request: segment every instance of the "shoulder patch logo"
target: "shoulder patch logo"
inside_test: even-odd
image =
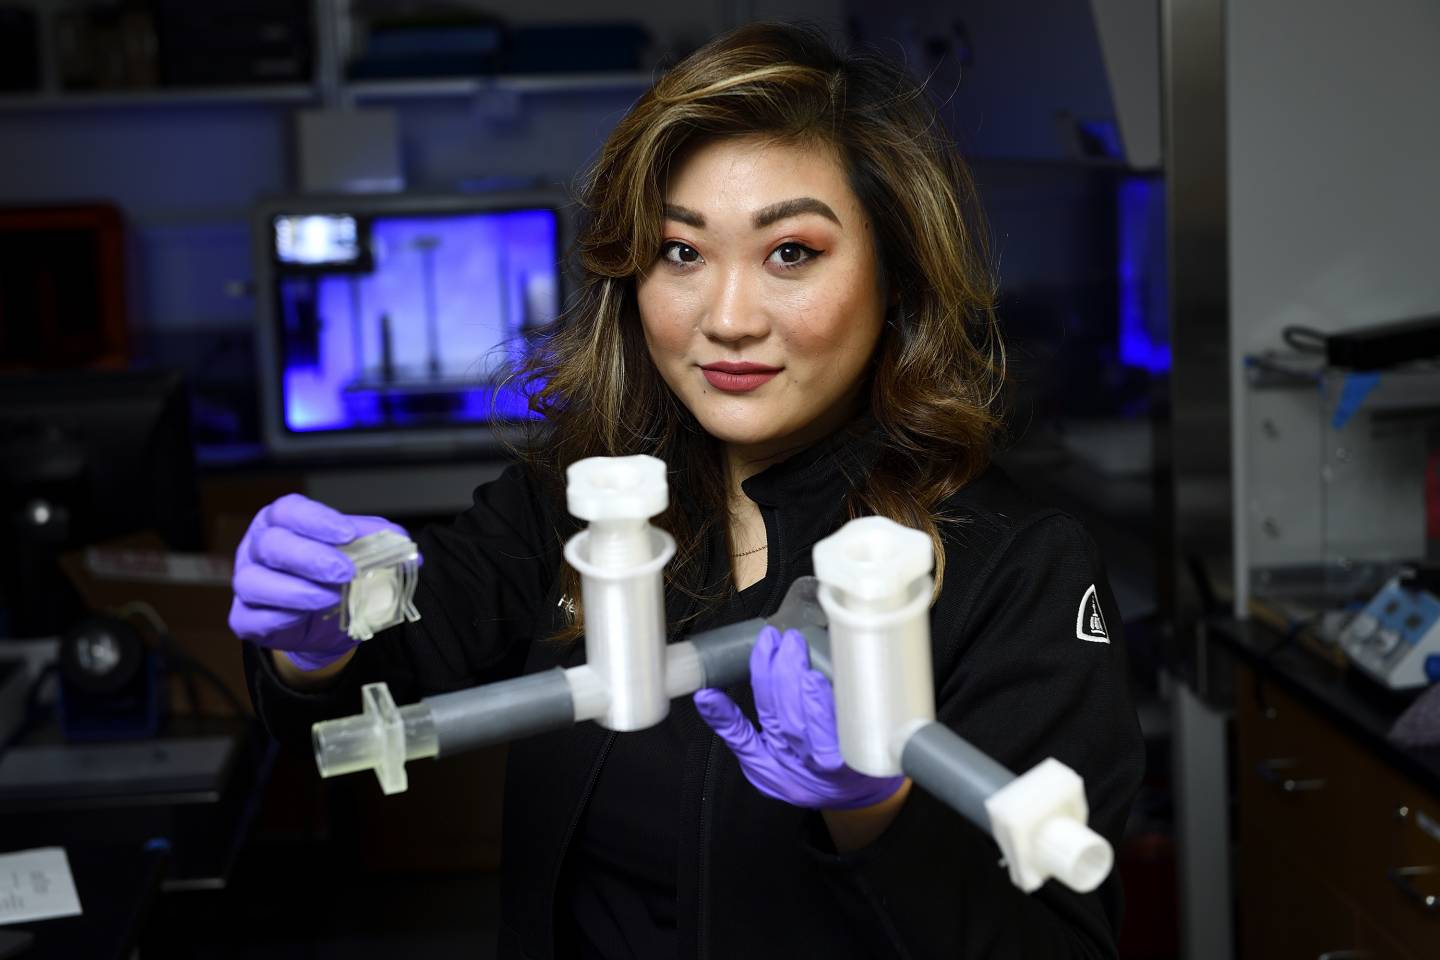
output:
[[[1077,613],[1076,634],[1078,639],[1094,642],[1109,643],[1110,639],[1097,598],[1096,587],[1092,583],[1083,596]]]

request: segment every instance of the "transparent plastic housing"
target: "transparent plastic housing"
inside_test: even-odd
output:
[[[1243,511],[1243,571],[1252,599],[1295,623],[1373,596],[1400,564],[1440,560],[1440,494],[1440,460],[1431,452],[1440,449],[1440,366],[1415,365],[1371,373],[1321,366],[1317,358],[1285,353],[1248,358],[1242,408],[1244,421],[1243,482],[1235,509]]]
[[[356,575],[343,589],[340,610],[340,627],[352,638],[363,641],[373,638],[374,634],[404,621],[417,621],[420,615],[413,602],[419,567],[418,549],[410,539],[391,530],[382,530],[339,547],[355,565]]]
[[[375,771],[383,791],[387,795],[405,791],[409,783],[404,767],[405,761],[438,756],[438,742],[430,708],[423,703],[398,708],[384,682],[362,687],[363,714],[316,723],[312,728],[312,738],[319,774],[325,778],[369,770]]]

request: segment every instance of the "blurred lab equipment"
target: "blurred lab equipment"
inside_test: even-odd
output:
[[[473,427],[529,418],[526,399],[506,383],[506,371],[526,356],[535,332],[558,317],[563,294],[559,252],[567,232],[560,198],[546,193],[521,191],[430,197],[384,194],[279,199],[260,205],[255,214],[259,375],[265,443],[274,454],[293,457],[342,452],[426,453],[492,449],[498,442],[491,432]]]
[[[1434,567],[1424,571],[1408,568],[1392,578],[1340,633],[1339,642],[1354,664],[1378,682],[1392,689],[1420,688],[1435,679],[1427,675],[1427,660],[1440,653],[1440,598],[1434,593],[1440,574]]]
[[[6,588],[0,606],[7,614],[0,636],[60,635],[83,611],[57,561],[64,552],[141,530],[155,531],[172,549],[197,550],[201,541],[200,511],[186,385],[178,373],[153,372],[61,372],[0,377],[0,508],[10,548],[0,553],[0,583]]]

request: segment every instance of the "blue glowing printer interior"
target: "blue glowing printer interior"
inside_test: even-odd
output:
[[[399,214],[297,213],[272,217],[278,357],[284,427],[292,433],[307,433],[444,427],[526,416],[524,398],[503,384],[500,372],[523,357],[525,335],[555,318],[559,299],[557,220],[554,209]]]

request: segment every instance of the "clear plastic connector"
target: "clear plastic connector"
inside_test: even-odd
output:
[[[378,632],[404,621],[416,621],[421,617],[412,600],[418,579],[419,556],[416,544],[408,538],[391,530],[382,530],[338,547],[351,559],[357,574],[343,589],[340,610],[340,627],[355,640],[369,640]]]

